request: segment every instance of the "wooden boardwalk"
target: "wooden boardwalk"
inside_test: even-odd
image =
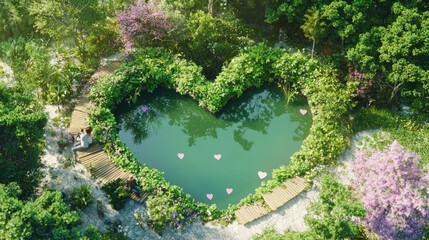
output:
[[[80,163],[84,165],[90,172],[92,176],[96,177],[102,184],[106,184],[119,178],[125,181],[131,176],[134,176],[130,173],[125,171],[121,168],[114,165],[105,152],[104,152],[102,144],[93,143],[89,148],[82,151],[77,151]],[[138,202],[142,203],[149,195],[148,193],[144,193],[139,197],[134,194],[131,195],[130,198]]]
[[[107,76],[114,72],[123,62],[123,60],[118,60],[120,61],[112,61],[107,64],[103,66],[100,66],[97,70],[91,77],[92,80],[96,80],[102,77]]]
[[[91,175],[97,178],[103,185],[119,178],[126,181],[132,174],[115,165],[104,151],[103,149],[103,145],[97,143],[93,143],[86,149],[81,151],[77,151],[77,155],[81,163],[90,171]],[[89,127],[88,115],[92,107],[91,103],[83,97],[79,102],[72,113],[69,132],[73,134],[78,134],[81,128]],[[105,76],[113,72],[121,63],[114,61],[103,67],[100,67],[91,79],[97,79],[102,76]],[[133,194],[131,194],[130,198],[138,202],[143,203],[150,193],[143,192],[140,197]]]
[[[77,134],[79,133],[81,128],[85,128],[89,126],[88,118],[88,114],[90,111],[92,104],[87,100],[81,100],[77,105],[72,113],[71,120],[69,128],[69,132],[73,134]]]
[[[284,187],[283,186],[274,188],[272,192],[267,193],[263,195],[263,198],[266,203],[272,210],[276,210],[278,208],[282,206],[287,202],[291,200],[302,192],[307,186],[307,184],[303,178],[299,177],[294,177],[296,178],[289,179],[283,183]]]
[[[249,206],[243,206],[238,210],[235,213],[236,216],[239,223],[244,224],[248,223],[269,213],[270,211],[264,207],[259,203],[255,203]]]
[[[263,195],[264,203],[269,206],[270,209],[264,208],[260,203],[256,203],[252,205],[248,206],[243,206],[235,212],[236,217],[239,223],[246,224],[255,220],[277,209],[285,204],[303,192],[308,185],[302,177],[296,177],[287,180],[282,184],[285,186],[279,186],[275,188],[270,192]]]

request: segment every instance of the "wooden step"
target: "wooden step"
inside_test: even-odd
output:
[[[286,180],[283,184],[283,186],[279,186],[275,188],[270,192],[266,193],[262,195],[264,200],[269,207],[273,210],[275,210],[282,206],[300,194],[307,186],[307,184],[303,178],[299,177],[294,177],[294,178]]]
[[[269,211],[265,208],[259,203],[255,203],[249,206],[243,206],[235,212],[236,217],[239,223],[244,224],[246,224],[250,222],[267,214]]]

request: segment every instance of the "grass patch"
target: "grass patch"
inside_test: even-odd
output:
[[[428,137],[429,133],[429,125],[425,120],[425,115],[405,115],[389,110],[372,107],[373,108],[360,109],[353,114],[353,131],[356,132],[373,129],[380,129],[388,133],[381,135],[375,134],[372,143],[375,148],[381,149],[390,144],[395,140],[397,140],[407,149],[417,153],[421,156],[420,163],[426,166],[429,162],[429,141]]]

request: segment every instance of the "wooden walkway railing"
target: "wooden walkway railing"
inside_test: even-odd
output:
[[[303,178],[299,177],[295,177],[287,180],[283,183],[285,185],[274,188],[271,192],[264,194],[263,195],[264,202],[270,207],[266,208],[261,205],[261,203],[255,203],[249,206],[243,206],[235,212],[236,217],[239,223],[246,224],[255,220],[277,209],[285,204],[303,192],[308,185]]]

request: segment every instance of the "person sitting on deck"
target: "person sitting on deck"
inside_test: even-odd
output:
[[[92,129],[91,127],[87,127],[89,128],[85,128],[87,129],[85,130],[88,137],[88,141],[89,145],[93,143],[93,139],[91,134],[92,130]]]
[[[82,128],[78,139],[77,139],[78,141],[75,146],[75,147],[72,148],[73,152],[76,153],[76,151],[81,150],[87,149],[88,148],[90,143],[89,142],[89,138],[86,130]],[[92,139],[91,137],[91,141],[92,143]]]
[[[129,176],[131,177],[127,180],[126,185],[126,189],[131,193],[133,193],[137,195],[137,197],[140,197],[140,190],[136,181],[133,176]]]

